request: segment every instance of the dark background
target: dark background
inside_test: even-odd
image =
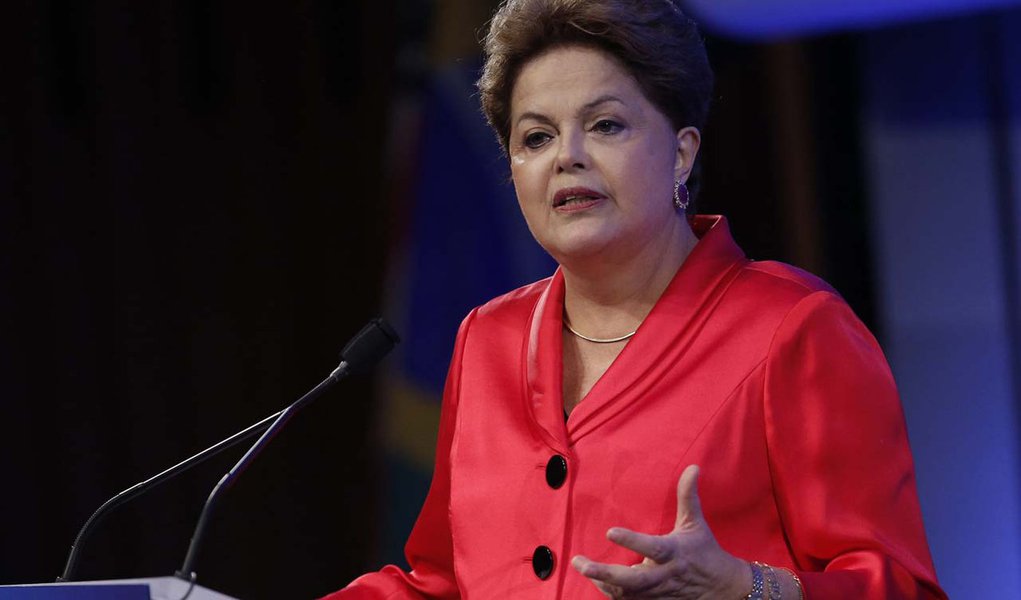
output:
[[[105,498],[283,407],[329,374],[345,341],[380,310],[381,283],[389,231],[382,157],[392,63],[391,3],[296,2],[259,4],[190,0],[155,2],[18,2],[6,4],[0,34],[3,46],[0,196],[0,393],[5,421],[0,443],[3,494],[0,527],[0,583],[50,581],[58,575],[78,527]],[[369,446],[373,380],[367,376],[350,380],[297,417],[222,502],[196,566],[201,584],[243,597],[306,597],[336,588],[370,565],[376,471]],[[241,454],[233,450],[114,512],[84,548],[78,576],[87,579],[171,574],[180,565],[200,507],[213,484]]]
[[[388,261],[405,232],[410,207],[399,155],[415,138],[394,117],[393,107],[412,98],[433,69],[475,54],[474,36],[489,7],[443,13],[427,0],[300,1],[265,4],[194,0],[95,2],[14,0],[5,4],[0,29],[0,397],[4,418],[0,441],[0,584],[52,581],[61,571],[75,532],[94,509],[113,494],[283,407],[329,374],[345,341],[386,305]],[[709,51],[718,79],[716,105],[705,135],[703,210],[728,214],[737,239],[752,258],[790,261],[827,278],[879,335],[858,117],[860,38],[852,33],[768,44],[730,41],[709,34]],[[381,519],[378,380],[386,366],[375,373],[353,378],[299,415],[222,501],[196,565],[200,584],[243,598],[312,597],[336,589],[377,563]],[[84,548],[78,576],[84,580],[170,574],[181,564],[200,507],[213,484],[241,454],[234,450],[124,506],[110,517]]]

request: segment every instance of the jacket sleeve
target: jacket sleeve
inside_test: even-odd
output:
[[[455,426],[460,387],[460,375],[467,331],[475,315],[474,310],[462,323],[458,332],[454,352],[444,389],[434,471],[429,492],[405,548],[405,554],[412,571],[406,572],[394,565],[388,565],[379,571],[361,576],[343,589],[326,596],[321,600],[453,600],[461,597],[455,580],[452,541],[448,511],[450,494],[450,456]]]
[[[916,489],[913,464],[902,410],[891,372],[875,339],[838,295],[825,291],[812,293],[794,307],[777,330],[767,357],[765,387],[765,423],[770,467],[777,502],[806,597],[811,600],[854,598],[881,599],[946,599],[937,582],[924,531]]]

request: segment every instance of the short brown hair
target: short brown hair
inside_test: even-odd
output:
[[[485,63],[478,82],[483,112],[496,133],[505,153],[508,149],[510,130],[510,100],[514,84],[522,66],[531,59],[554,47],[577,44],[598,48],[611,54],[623,63],[647,97],[669,120],[676,131],[689,125],[703,130],[708,114],[714,78],[697,25],[680,11],[671,0],[504,0],[492,19],[483,44]],[[698,196],[698,160],[688,182],[692,200]]]

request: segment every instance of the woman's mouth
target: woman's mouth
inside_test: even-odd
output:
[[[553,198],[553,208],[558,211],[565,212],[572,212],[585,209],[595,205],[605,198],[605,196],[588,188],[567,188],[558,191]]]

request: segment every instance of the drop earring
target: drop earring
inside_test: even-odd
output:
[[[681,211],[686,211],[689,204],[689,192],[685,184],[679,180],[675,180],[673,195],[674,206]]]

